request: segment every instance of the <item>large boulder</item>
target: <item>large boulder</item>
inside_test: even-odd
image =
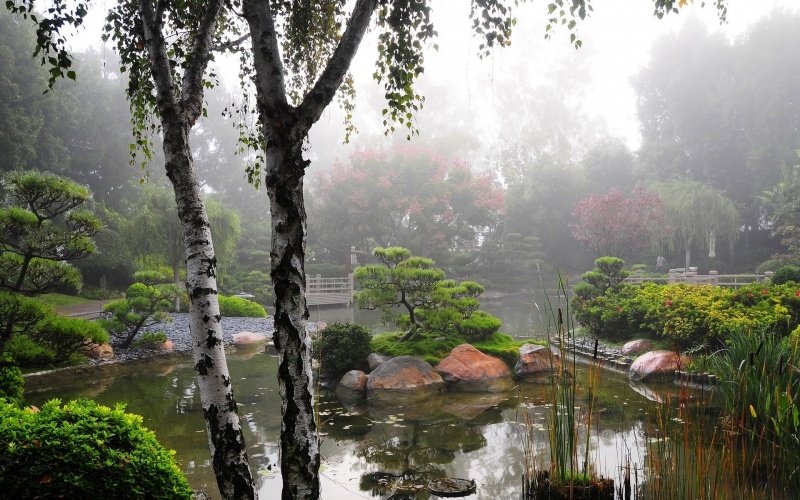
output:
[[[236,345],[251,344],[255,343],[266,342],[269,338],[265,333],[261,332],[255,332],[243,331],[241,332],[235,333],[232,335],[233,339],[233,343]]]
[[[446,390],[445,384],[442,378],[430,364],[419,358],[411,356],[400,356],[391,359],[381,365],[369,375],[367,385],[367,396],[371,404],[404,404],[424,399],[430,396],[442,393]]]
[[[513,386],[508,366],[501,360],[483,353],[469,344],[462,344],[453,349],[448,356],[441,361],[436,367],[437,372],[441,375],[449,390],[472,392],[501,392],[510,390]]]
[[[387,361],[392,358],[389,356],[382,355],[378,353],[372,353],[368,355],[367,360],[369,367],[370,371],[374,371],[379,366]]]
[[[647,352],[652,350],[653,346],[651,342],[647,340],[641,339],[636,339],[628,342],[624,344],[621,350],[621,354],[625,356]]]
[[[646,353],[636,358],[629,368],[629,379],[636,381],[655,381],[672,379],[675,375],[676,371],[681,369],[688,365],[690,358],[668,350],[654,350]]]
[[[545,383],[549,381],[551,376],[554,372],[559,373],[561,366],[561,361],[557,354],[548,347],[535,344],[525,344],[520,347],[519,358],[515,366],[514,371],[517,377],[527,382],[541,383]]]
[[[342,399],[350,401],[364,398],[368,377],[366,373],[360,370],[350,370],[341,379],[336,388],[335,393]]]
[[[104,343],[102,344],[93,344],[83,349],[84,354],[85,354],[92,359],[100,361],[106,361],[110,360],[114,358],[114,352],[112,346],[108,343]]]

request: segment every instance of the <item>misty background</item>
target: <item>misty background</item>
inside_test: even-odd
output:
[[[374,246],[406,246],[416,255],[433,258],[451,277],[468,277],[496,290],[538,289],[541,281],[551,282],[557,271],[576,276],[590,268],[596,256],[571,234],[574,204],[592,195],[603,195],[615,188],[629,195],[636,186],[668,193],[667,187],[694,181],[729,199],[738,214],[736,236],[718,239],[713,261],[705,241],[693,241],[692,263],[702,271],[751,272],[785,250],[772,230],[763,194],[783,179],[784,170],[800,162],[800,105],[796,89],[800,87],[800,14],[790,1],[757,2],[730,1],[727,24],[720,26],[713,6],[690,6],[659,21],[646,1],[611,1],[578,27],[584,48],[575,51],[565,29],[545,41],[546,3],[534,2],[521,6],[511,45],[481,60],[468,18],[469,5],[433,4],[434,24],[439,34],[438,49],[428,51],[418,89],[426,101],[409,128],[385,133],[383,88],[374,79],[375,37],[367,36],[352,69],[356,92],[353,123],[358,131],[345,145],[345,112],[332,106],[312,130],[307,152],[308,274],[344,275],[354,246],[360,263],[366,263]],[[89,185],[106,228],[98,237],[99,253],[79,263],[87,285],[99,285],[103,277],[122,287],[147,251],[133,235],[150,216],[171,217],[170,205],[154,201],[166,183],[158,156],[143,171],[140,158],[130,164],[130,116],[125,98],[127,83],[111,47],[100,42],[101,8],[74,42],[78,81],[59,81],[54,92],[43,94],[48,74],[31,56],[35,38],[30,24],[5,12],[0,15],[0,165],[3,171],[25,168],[52,171]],[[223,291],[268,294],[269,208],[267,197],[247,183],[245,168],[254,158],[238,146],[235,120],[222,112],[241,99],[236,61],[219,60],[215,67],[222,84],[206,94],[208,115],[193,130],[197,171],[210,202]],[[646,245],[625,261],[654,268],[657,255],[663,254],[670,268],[684,265],[684,248],[665,243]],[[175,235],[158,235],[166,246]]]

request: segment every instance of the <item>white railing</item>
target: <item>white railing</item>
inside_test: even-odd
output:
[[[713,286],[739,287],[752,283],[768,283],[772,277],[774,273],[769,270],[763,274],[720,274],[716,271],[710,271],[708,275],[701,275],[696,273],[696,268],[690,268],[689,272],[683,272],[683,269],[670,269],[666,276],[658,277],[645,277],[642,270],[633,271],[629,277],[625,279],[625,283],[636,284],[641,284],[645,282],[653,282],[673,284],[680,283],[702,285],[707,284]]]
[[[306,275],[306,300],[308,306],[334,304],[349,304],[352,300],[354,284],[354,279],[351,273],[347,277],[325,278],[318,274],[315,276]]]

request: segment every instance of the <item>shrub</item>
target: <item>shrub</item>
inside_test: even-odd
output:
[[[42,321],[28,337],[45,349],[52,351],[56,363],[64,362],[73,354],[79,351],[82,347],[94,344],[102,344],[108,341],[108,334],[99,324],[84,319],[55,316],[51,316]]]
[[[127,347],[131,345],[138,334],[141,330],[158,323],[173,320],[165,312],[171,308],[171,303],[177,292],[177,286],[169,284],[150,286],[139,283],[133,283],[126,292],[126,298],[106,304],[103,310],[112,314],[111,319],[99,321],[100,325],[118,340],[121,347]]]
[[[4,353],[0,358],[0,398],[4,398],[10,402],[17,404],[21,404],[23,400],[24,386],[24,379],[21,371],[18,367],[13,365],[13,360],[8,353]]]
[[[371,351],[370,344],[372,338],[367,329],[360,325],[349,323],[340,323],[336,322],[319,332],[315,347],[315,351],[319,353],[322,370],[326,373],[333,375],[339,375],[351,369],[363,369],[366,365],[366,360]]]
[[[502,325],[501,320],[483,311],[476,311],[468,317],[457,323],[457,330],[463,337],[470,341],[483,340],[496,333]]]
[[[787,265],[776,270],[771,280],[771,284],[776,285],[784,284],[789,282],[800,283],[800,267],[791,265]]]
[[[158,442],[154,434],[142,426],[142,417],[124,412],[124,406],[118,405],[113,409],[85,400],[73,401],[62,406],[59,400],[53,400],[44,404],[38,413],[0,400],[0,444],[0,488],[8,498],[116,498],[191,499],[191,491],[174,458],[174,452],[167,451]]]
[[[243,298],[237,297],[219,296],[219,300],[220,310],[223,317],[251,317],[262,318],[267,316],[264,307],[257,303]]]
[[[157,332],[145,332],[132,344],[135,346],[146,344],[161,343],[167,342],[168,338],[164,331],[159,331]]]
[[[151,286],[159,284],[163,284],[170,283],[172,280],[169,275],[156,270],[147,270],[134,273],[134,280],[143,284]]]

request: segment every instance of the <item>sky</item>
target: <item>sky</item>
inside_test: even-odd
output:
[[[660,21],[653,16],[653,0],[594,0],[594,12],[577,27],[584,46],[579,51],[571,47],[567,30],[557,31],[549,41],[543,39],[547,16],[547,0],[536,0],[526,3],[517,10],[518,23],[513,33],[511,46],[498,50],[483,61],[477,57],[479,40],[472,35],[469,18],[469,1],[431,0],[433,21],[438,33],[439,51],[428,50],[419,87],[429,99],[417,118],[421,136],[432,138],[441,137],[444,130],[457,125],[473,134],[482,145],[463,150],[463,155],[484,156],[491,145],[515,134],[519,126],[520,109],[513,109],[521,92],[546,92],[569,104],[570,109],[597,122],[605,134],[621,138],[633,150],[638,148],[640,139],[636,117],[636,100],[629,80],[649,62],[651,48],[660,36],[677,31],[692,16],[700,18],[711,31],[722,30],[732,41],[746,33],[748,27],[775,9],[796,11],[800,3],[795,0],[728,0],[728,21],[721,26],[712,0],[702,7],[699,0],[682,9],[679,15],[669,15]],[[370,33],[364,40],[352,68],[358,92],[355,124],[361,132],[347,147],[341,144],[344,135],[341,113],[332,105],[312,132],[310,157],[330,163],[333,157],[345,157],[356,148],[387,145],[392,141],[383,137],[381,87],[372,78],[376,53],[375,33]],[[102,48],[99,29],[105,7],[94,10],[86,28],[72,45],[79,49],[91,44]],[[229,75],[228,86],[236,88],[235,65],[221,68],[220,74]]]

